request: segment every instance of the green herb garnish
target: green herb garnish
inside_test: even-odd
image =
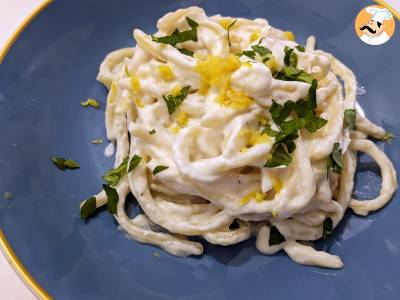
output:
[[[355,128],[356,118],[356,113],[355,109],[345,109],[344,114],[344,120],[350,130],[356,129]]]
[[[323,231],[322,235],[323,239],[325,239],[329,237],[333,232],[333,222],[331,218],[330,217],[326,217],[323,223]]]
[[[169,95],[164,95],[162,96],[167,105],[169,115],[170,113],[170,116],[183,101],[184,101],[188,94],[190,87],[191,86],[185,86],[180,90],[179,94],[175,96]]]
[[[66,159],[61,157],[52,157],[51,159],[55,166],[57,166],[57,168],[64,171],[64,170],[69,169],[76,169],[80,168],[79,164],[74,161],[70,159]]]
[[[384,136],[381,140],[385,142],[391,143],[394,137],[393,133],[389,132],[386,132]]]
[[[305,82],[311,84],[314,79],[313,78],[310,74],[304,71],[291,66],[286,66],[282,69],[283,70],[276,75],[276,79],[288,81],[298,81]]]
[[[268,125],[263,129],[262,134],[266,134],[271,137],[277,137],[279,135],[279,131],[273,130],[270,125]]]
[[[185,55],[193,57],[194,53],[194,52],[191,51],[183,48],[177,48],[178,51]]]
[[[316,95],[317,81],[313,80],[310,87],[307,101],[299,100],[296,102],[290,100],[281,105],[274,101],[271,106],[269,111],[274,122],[280,131],[272,130],[270,126],[266,126],[262,132],[267,134],[272,137],[275,137],[275,145],[274,143],[270,159],[265,163],[264,167],[268,167],[272,168],[284,165],[285,166],[289,165],[292,159],[291,154],[296,148],[294,141],[299,135],[299,130],[303,128],[312,133],[326,125],[328,121],[315,115],[315,109],[317,105],[316,100]],[[293,117],[291,120],[286,120],[289,116]],[[298,116],[294,117],[294,116],[294,112]]]
[[[298,61],[297,55],[294,51],[294,49],[289,47],[285,46],[285,50],[284,48],[285,54],[284,61],[286,66],[280,72],[276,74],[276,79],[288,81],[300,81],[312,84],[313,80],[314,80],[311,75],[303,70],[297,68],[297,59]]]
[[[91,197],[83,202],[80,208],[80,215],[82,219],[85,219],[95,213],[96,209],[96,199],[95,197]]]
[[[156,130],[153,128],[150,132],[149,130],[149,134],[152,135],[156,133]]]
[[[270,228],[269,245],[271,246],[280,244],[286,241],[284,236],[280,233],[276,226],[271,226]]]
[[[292,160],[292,157],[287,153],[282,144],[278,144],[275,148],[272,153],[272,157],[264,164],[264,167],[273,168],[284,165],[286,166],[290,164]]]
[[[119,196],[116,190],[116,189],[105,184],[103,184],[103,188],[107,196],[107,205],[108,211],[112,214],[116,214],[117,210],[117,205],[119,200]]]
[[[237,54],[239,57],[243,55],[244,55],[250,58],[251,59],[255,60],[255,58],[256,52],[254,51],[250,51],[250,50],[248,51],[243,51]]]
[[[137,167],[141,160],[141,157],[135,154],[132,158],[129,163],[128,173],[130,173],[132,171]]]
[[[153,171],[153,173],[152,171],[153,175],[155,175],[160,172],[169,168],[168,166],[158,165],[160,166],[156,166]]]
[[[108,170],[104,176],[102,177],[105,182],[111,186],[116,186],[122,177],[126,174],[128,162],[128,158],[127,156],[117,168]]]
[[[286,66],[296,68],[297,66],[297,57],[296,53],[295,53],[293,48],[288,48],[290,47],[285,46],[284,50],[285,54],[284,58],[284,62]]]
[[[227,33],[228,43],[231,48],[230,32],[230,30],[234,25],[237,21],[238,20],[234,20],[227,28]]]
[[[90,142],[95,145],[103,144],[103,139],[95,139]]]
[[[86,107],[90,106],[96,109],[100,108],[100,104],[94,99],[90,98],[89,97],[86,101],[80,102],[81,106]]]
[[[305,52],[305,48],[303,46],[299,45],[294,47],[300,52]]]
[[[334,172],[338,174],[340,174],[342,173],[343,165],[342,156],[342,152],[340,148],[339,147],[339,143],[335,143],[331,154],[328,157],[327,163],[327,167],[328,171],[331,170]]]
[[[318,81],[315,79],[313,79],[311,83],[311,87],[309,88],[308,97],[309,105],[312,107],[310,108],[316,109],[317,105],[316,93],[317,89]]]
[[[155,42],[159,43],[168,44],[176,48],[182,53],[186,55],[193,56],[193,52],[189,51],[189,50],[176,47],[177,43],[182,43],[188,41],[193,41],[197,42],[198,41],[197,34],[197,28],[199,24],[193,20],[187,17],[186,16],[186,20],[188,24],[191,28],[192,29],[180,32],[177,28],[170,36],[157,37],[153,35],[152,36],[152,41]]]

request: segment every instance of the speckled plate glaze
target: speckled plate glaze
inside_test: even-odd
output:
[[[354,216],[349,211],[330,240],[316,242],[316,247],[341,256],[346,266],[341,271],[296,265],[282,253],[274,256],[264,256],[257,252],[252,240],[227,248],[206,244],[204,257],[176,258],[154,247],[140,244],[125,237],[109,214],[103,213],[86,222],[79,218],[79,202],[101,188],[101,176],[113,161],[103,155],[104,145],[91,145],[90,139],[105,138],[104,117],[106,90],[95,78],[100,63],[107,53],[117,48],[133,46],[132,29],[138,27],[149,33],[154,32],[157,19],[167,12],[192,5],[200,5],[209,14],[267,18],[273,26],[295,32],[299,42],[304,42],[309,33],[317,36],[318,47],[334,54],[354,71],[367,93],[358,97],[361,105],[372,120],[398,136],[400,132],[399,78],[400,60],[400,31],[387,43],[381,46],[369,46],[360,41],[354,31],[354,19],[360,9],[370,1],[270,0],[168,1],[110,1],[65,1],[54,2],[35,18],[11,49],[0,68],[0,192],[13,192],[13,200],[0,199],[0,225],[16,253],[35,279],[56,299],[251,299],[400,299],[400,200],[398,196],[384,209],[365,218]],[[362,200],[378,194],[380,183],[379,170],[369,157],[361,155],[354,195]],[[82,169],[62,172],[55,168],[48,158],[54,155],[69,157],[80,162]],[[381,145],[400,171],[399,139]],[[82,108],[78,102],[88,97],[96,98],[103,104],[100,110]]]

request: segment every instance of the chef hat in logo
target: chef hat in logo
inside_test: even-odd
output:
[[[366,8],[367,13],[368,13],[374,16],[372,16],[372,20],[376,22],[382,23],[386,20],[389,20],[393,18],[392,13],[391,15],[390,11],[385,8],[369,7]]]

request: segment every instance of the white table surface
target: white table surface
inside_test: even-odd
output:
[[[8,38],[18,26],[39,4],[43,2],[43,0],[0,0],[0,49],[4,45]],[[32,300],[36,298],[28,288],[24,284],[8,263],[2,252],[0,252],[0,299],[9,300]],[[395,9],[400,12],[400,0],[386,0],[385,2],[390,5]]]

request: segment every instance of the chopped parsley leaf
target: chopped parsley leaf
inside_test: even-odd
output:
[[[345,109],[344,114],[344,120],[349,129],[351,130],[355,129],[356,116],[356,112],[355,109]]]
[[[67,169],[76,169],[80,168],[79,164],[74,161],[74,160],[62,158],[63,157],[51,157],[51,159],[55,166],[59,169],[63,171]]]
[[[137,167],[141,160],[141,157],[135,154],[132,158],[129,163],[128,172],[129,174],[132,171]]]
[[[119,196],[117,190],[112,187],[108,185],[104,184],[103,183],[103,188],[107,196],[107,207],[108,211],[112,214],[116,214],[117,212],[117,205],[119,200]]]
[[[276,226],[271,226],[270,228],[269,245],[271,246],[280,244],[286,241],[284,236],[280,233]]]
[[[185,86],[180,90],[179,94],[175,96],[171,95],[164,95],[162,96],[167,105],[169,115],[170,113],[170,116],[183,101],[184,101],[188,94],[190,87],[191,86]]]
[[[330,217],[326,217],[323,223],[323,231],[322,235],[323,239],[325,239],[329,237],[333,232],[333,222],[331,218]]]
[[[86,219],[90,216],[94,214],[96,210],[96,199],[95,197],[91,197],[83,202],[80,208],[80,215],[82,219]]]
[[[340,148],[339,147],[339,143],[335,143],[331,154],[328,157],[327,163],[327,167],[328,171],[331,170],[334,172],[338,174],[340,174],[342,173],[343,165],[342,156],[342,152]]]
[[[128,162],[128,157],[126,157],[118,167],[113,169],[108,170],[104,176],[102,177],[105,182],[109,185],[112,186],[116,186],[122,177],[126,174]]]
[[[153,173],[152,171],[153,175],[157,175],[156,174],[161,172],[169,168],[168,166],[158,165],[160,166],[156,166],[153,171]]]

